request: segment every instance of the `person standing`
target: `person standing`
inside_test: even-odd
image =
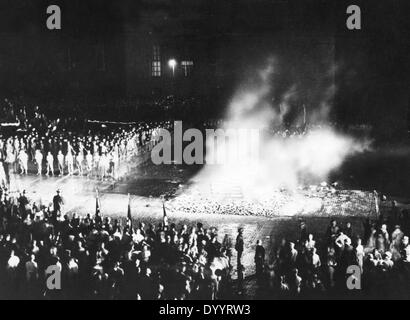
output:
[[[37,167],[37,175],[41,175],[42,167],[43,155],[39,149],[38,148],[35,152],[35,160]]]
[[[0,139],[0,180],[1,186],[6,187],[8,187],[7,179],[5,171],[5,153],[3,149],[3,143]]]
[[[71,141],[67,141],[67,153],[69,153],[73,154],[74,152],[74,150],[70,142]]]
[[[64,156],[61,150],[59,150],[57,157],[59,173],[59,176],[62,176],[64,173]]]
[[[76,164],[78,171],[78,173],[81,177],[83,174],[83,163],[84,157],[82,149],[81,151],[79,151],[76,157]]]
[[[99,165],[101,181],[103,181],[107,174],[108,166],[108,159],[106,153],[102,153],[102,155],[100,157]]]
[[[255,255],[254,259],[256,268],[256,273],[257,277],[259,277],[263,274],[263,270],[265,262],[265,250],[263,246],[262,245],[262,241],[258,239],[255,250]]]
[[[49,174],[51,171],[51,175],[54,176],[54,158],[50,151],[47,154],[46,160],[47,162],[47,168],[46,175],[50,175]]]
[[[38,266],[35,255],[31,253],[30,257],[30,261],[29,259],[25,264],[26,278],[26,280],[29,286],[29,289],[33,289],[39,277],[38,270]]]
[[[118,148],[114,148],[114,151],[112,152],[113,172],[113,177],[116,181],[119,177],[119,161]]]
[[[223,240],[222,245],[224,251],[228,259],[228,264],[230,269],[231,269],[231,265],[232,251],[232,243],[231,239],[228,234],[225,234],[225,236]]]
[[[93,157],[90,151],[88,150],[87,149],[86,160],[87,176],[90,177],[88,176],[92,175],[93,163]]]
[[[56,191],[56,195],[53,198],[54,220],[55,219],[56,219],[59,214],[61,214],[62,208],[63,204],[64,206],[64,201],[61,195],[61,191],[59,189]]]
[[[115,179],[114,164],[113,151],[109,152],[107,156],[108,170],[110,176],[114,179]]]
[[[26,176],[28,169],[28,155],[24,149],[21,149],[18,156],[20,164],[21,172],[21,174],[25,174]]]
[[[365,254],[364,249],[361,238],[359,238],[358,237],[357,242],[355,249],[355,258],[358,265],[360,268],[362,274],[363,272],[363,266]]]
[[[13,172],[15,175],[18,171],[18,161],[19,147],[19,143],[17,137],[15,137],[14,140],[10,141],[12,153],[12,160],[11,158],[12,164]]]
[[[238,229],[238,234],[236,240],[235,248],[237,252],[237,268],[238,268],[243,265],[241,263],[241,258],[243,253],[244,247],[243,233],[243,229],[241,228]]]
[[[74,171],[73,164],[74,161],[72,153],[69,151],[68,153],[67,151],[66,157],[65,157],[68,170],[68,174],[69,176],[73,175]]]
[[[29,139],[29,149],[31,157],[31,161],[34,161],[35,159],[35,152],[37,149],[37,145],[35,137],[33,137],[33,139],[32,137],[30,141]]]
[[[10,169],[12,168],[16,158],[14,151],[13,146],[10,140],[8,140],[6,146],[6,156],[5,160],[3,164],[6,177],[7,185],[10,186]]]
[[[97,178],[99,177],[100,169],[99,164],[100,166],[100,155],[98,150],[97,148],[95,152],[94,150],[93,159],[94,163],[93,168],[95,168],[95,174]]]
[[[26,195],[26,190],[23,190],[18,199],[19,207],[19,211],[23,221],[27,218],[27,212],[29,208],[29,201]]]

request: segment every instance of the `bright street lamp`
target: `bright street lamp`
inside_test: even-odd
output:
[[[175,68],[177,64],[176,60],[174,59],[170,59],[168,62],[169,67],[172,69],[173,78],[175,75]]]

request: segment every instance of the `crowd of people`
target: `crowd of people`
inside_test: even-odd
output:
[[[296,236],[282,239],[266,251],[259,239],[256,244],[248,243],[240,227],[237,235],[229,234],[219,237],[217,228],[212,227],[206,228],[201,222],[194,225],[170,224],[164,208],[164,219],[156,225],[123,218],[114,219],[101,213],[98,208],[94,215],[79,216],[75,213],[68,215],[61,211],[64,198],[59,191],[54,197],[52,206],[47,207],[31,202],[24,191],[18,195],[10,195],[6,189],[1,189],[0,216],[0,298],[73,299],[228,299],[246,296],[246,285],[252,278],[244,277],[245,267],[254,270],[255,285],[263,298],[324,298],[357,296],[362,297],[409,297],[410,263],[409,221],[405,212],[398,212],[385,220],[382,215],[376,220],[362,219],[363,225],[355,227],[347,220],[340,224],[333,218],[325,232],[310,232],[308,224],[300,219],[299,232]],[[245,247],[254,247],[254,266],[244,265],[242,261]],[[349,266],[356,266],[357,273],[348,273]],[[346,284],[350,281],[354,285],[353,289]]]
[[[124,167],[121,162],[125,163],[135,156],[149,148],[157,142],[157,133],[160,128],[169,126],[169,122],[148,122],[128,123],[89,121],[86,127],[69,129],[71,125],[66,120],[56,119],[49,119],[41,112],[39,108],[35,106],[33,115],[28,117],[25,109],[12,109],[19,124],[19,129],[10,134],[3,134],[0,140],[0,184],[4,187],[10,186],[10,173],[15,173],[26,175],[30,170],[37,175],[75,175],[93,177],[101,179],[119,179],[124,173]]]
[[[408,298],[410,293],[410,246],[409,239],[410,225],[406,212],[400,212],[399,216],[389,213],[389,217],[385,219],[382,214],[377,220],[363,219],[363,226],[355,230],[350,222],[342,224],[332,219],[326,231],[316,238],[315,233],[309,233],[306,222],[300,221],[299,237],[292,238],[284,238],[280,243],[269,269],[271,284],[276,297],[285,298],[329,298],[333,297],[390,298]]]
[[[31,110],[13,105],[8,99],[2,105],[3,117],[1,121],[13,129],[0,137],[0,298],[79,299],[220,299],[237,298],[245,292],[246,283],[254,279],[244,277],[246,266],[241,263],[246,246],[254,248],[254,271],[257,290],[262,298],[309,298],[350,297],[354,294],[363,297],[410,297],[410,245],[409,241],[410,223],[407,212],[400,212],[394,204],[393,211],[386,220],[381,214],[377,220],[359,218],[368,209],[369,194],[347,193],[332,185],[316,186],[314,190],[304,190],[303,211],[315,197],[338,203],[321,203],[315,212],[323,213],[327,207],[342,204],[349,210],[342,223],[332,219],[326,231],[310,230],[307,223],[300,221],[299,236],[275,240],[267,252],[259,239],[256,243],[247,243],[241,227],[236,235],[219,235],[217,228],[206,228],[201,222],[194,225],[169,224],[164,211],[164,220],[156,225],[130,219],[103,216],[98,210],[92,215],[81,216],[62,212],[64,198],[58,191],[51,206],[46,207],[30,201],[24,190],[19,195],[9,192],[10,174],[78,175],[101,179],[120,179],[125,173],[121,171],[122,166],[157,143],[159,128],[172,128],[171,121],[155,121],[132,123],[101,121],[81,121],[76,118],[50,118],[36,106]],[[223,202],[212,194],[208,196],[186,192],[168,203],[173,209],[190,214],[206,213],[275,216],[296,199],[279,189],[259,203],[241,198],[236,198]],[[292,129],[267,129],[269,133],[284,139],[302,138],[311,127]],[[363,221],[363,226],[354,228],[346,216],[355,216]],[[202,122],[203,127],[224,127],[222,120]],[[155,103],[161,107],[175,104],[171,96]],[[359,274],[347,272],[350,266],[357,266]],[[347,285],[349,281],[362,289],[353,290]],[[50,272],[50,265],[56,274]]]
[[[24,191],[17,197],[9,195],[7,190],[1,190],[0,217],[0,298],[75,299],[83,298],[90,299],[219,299],[231,297],[229,274],[231,263],[232,240],[226,236],[223,242],[219,242],[216,228],[205,228],[200,222],[195,226],[169,224],[166,214],[159,225],[145,225],[141,220],[138,224],[130,219],[124,220],[105,217],[97,210],[95,215],[79,216],[75,214],[69,217],[60,211],[65,198],[58,191],[53,200],[53,206],[47,208],[31,202]],[[61,278],[53,282],[49,278],[58,276],[48,273],[51,265]]]

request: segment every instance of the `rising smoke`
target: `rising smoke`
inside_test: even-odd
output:
[[[335,127],[329,123],[329,114],[331,110],[335,87],[332,77],[326,74],[316,87],[302,90],[303,84],[291,84],[282,92],[274,88],[279,76],[275,71],[278,65],[277,61],[270,58],[265,67],[255,73],[254,77],[242,85],[234,95],[228,107],[223,129],[236,128],[256,128],[260,130],[259,154],[252,163],[241,163],[216,166],[206,166],[200,174],[201,180],[213,181],[218,180],[230,181],[240,185],[244,194],[254,197],[264,195],[274,188],[285,188],[289,190],[295,190],[300,186],[327,180],[331,172],[341,166],[346,157],[365,150],[370,146],[368,142],[360,141],[350,136],[337,131]],[[207,146],[207,154],[222,151]],[[250,148],[245,140],[239,148]],[[310,102],[306,97],[306,90],[312,98]],[[335,71],[333,67],[329,74]]]

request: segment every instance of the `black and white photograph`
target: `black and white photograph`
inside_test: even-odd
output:
[[[409,1],[355,0],[0,0],[0,300],[161,300],[153,312],[164,319],[174,315],[189,317],[236,315],[251,315],[256,312],[255,300],[375,300],[410,299],[410,5]],[[190,308],[184,301],[198,301]]]

